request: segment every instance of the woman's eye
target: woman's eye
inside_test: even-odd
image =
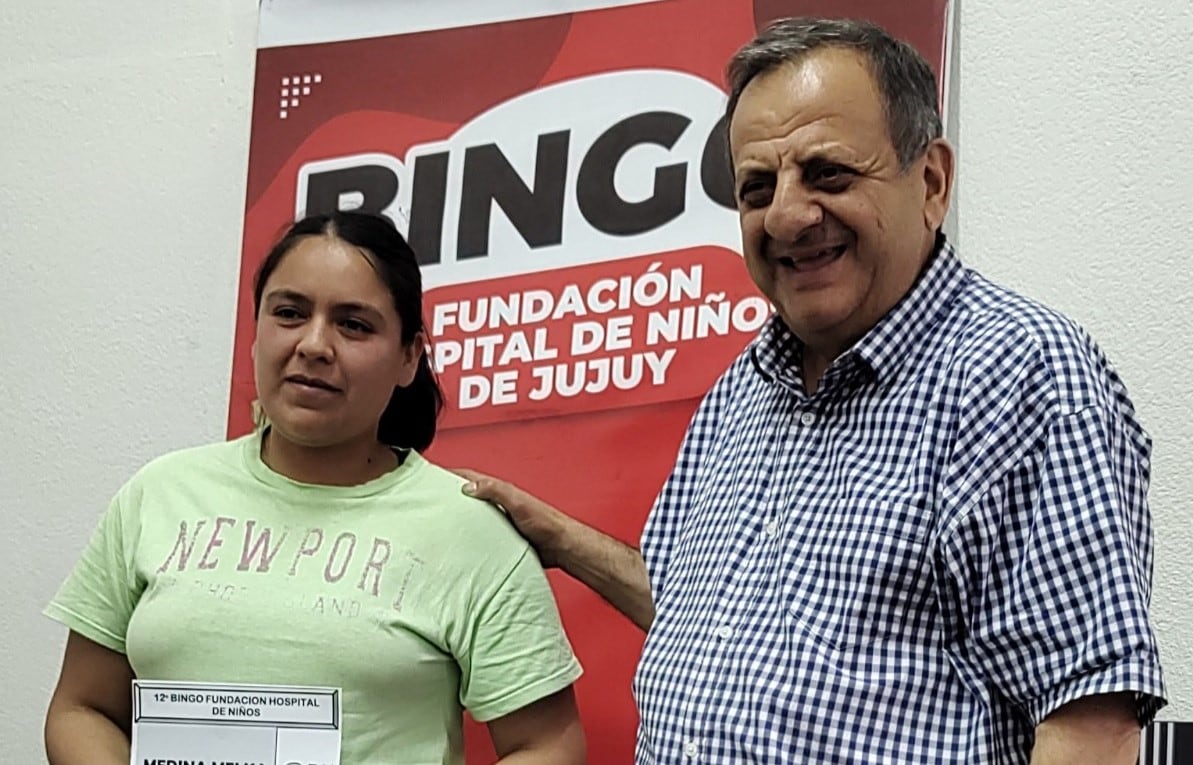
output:
[[[301,318],[301,313],[295,308],[287,306],[281,306],[274,309],[273,314],[277,318],[285,320],[292,320]]]
[[[372,327],[364,322],[354,319],[346,319],[340,324],[346,329],[351,332],[364,334],[372,332]]]

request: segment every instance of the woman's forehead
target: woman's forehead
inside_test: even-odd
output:
[[[303,238],[280,260],[277,267],[267,280],[265,290],[267,295],[279,289],[302,293],[312,300],[317,298],[321,301],[376,303],[380,306],[393,302],[391,292],[378,273],[368,251],[337,238],[322,235]]]

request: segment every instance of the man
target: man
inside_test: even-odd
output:
[[[914,50],[864,22],[797,19],[778,22],[741,50],[730,63],[729,136],[746,267],[777,310],[767,327],[715,384],[694,417],[674,468],[649,517],[639,553],[508,485],[476,474],[469,491],[502,504],[544,559],[586,582],[648,632],[634,686],[640,717],[637,763],[1135,763],[1139,729],[1164,703],[1164,685],[1148,615],[1153,545],[1146,499],[1150,446],[1118,377],[1092,341],[1074,323],[965,269],[939,231],[950,201],[954,157],[942,136],[933,73]]]

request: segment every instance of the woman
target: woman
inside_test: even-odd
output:
[[[413,251],[384,218],[339,212],[298,221],[265,258],[253,287],[258,332],[252,349],[262,427],[238,440],[175,452],[150,462],[117,493],[82,558],[45,612],[70,628],[60,678],[46,717],[46,746],[51,765],[128,765],[130,754],[130,681],[145,679],[342,687],[342,765],[462,763],[462,707],[486,724],[501,763],[583,763],[584,741],[570,685],[581,672],[562,630],[548,585],[534,554],[498,512],[460,493],[461,479],[429,463],[418,452],[431,444],[442,399],[426,355],[420,275]]]

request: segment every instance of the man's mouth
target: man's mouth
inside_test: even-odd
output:
[[[307,387],[334,392],[340,392],[339,388],[322,379],[310,377],[302,375],[289,375],[284,381]]]
[[[847,245],[843,244],[835,246],[823,248],[813,251],[805,251],[775,258],[776,262],[785,267],[790,268],[798,272],[815,270],[835,261],[843,255],[847,249]]]

